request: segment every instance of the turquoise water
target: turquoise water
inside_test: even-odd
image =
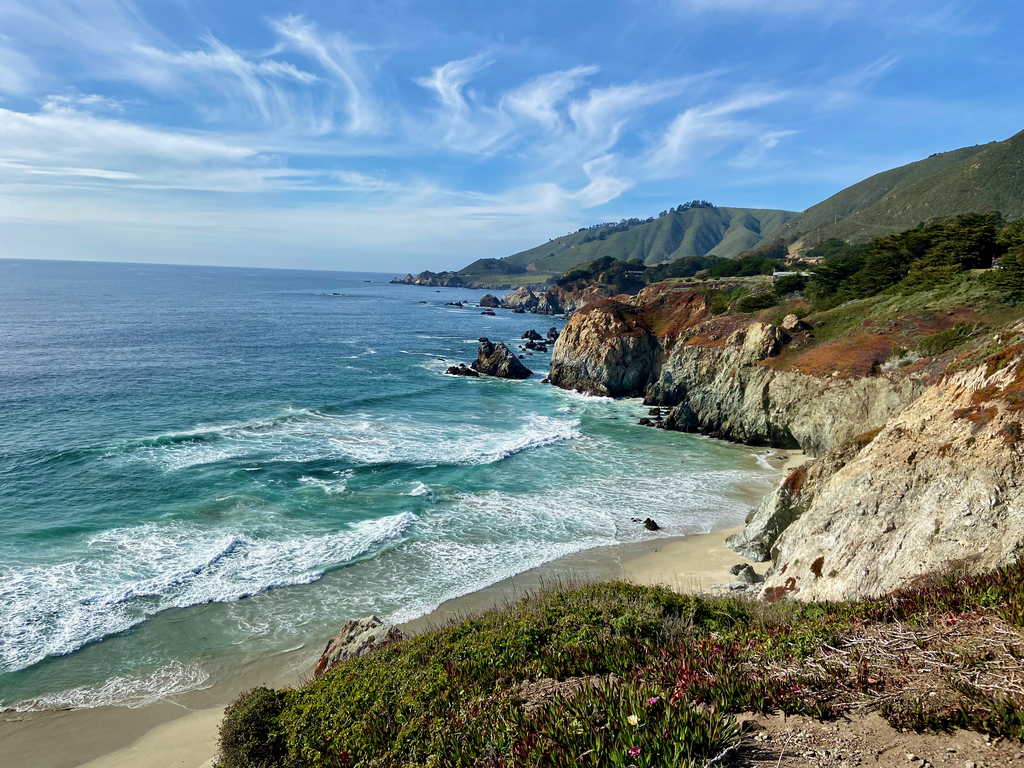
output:
[[[510,343],[531,327],[543,334],[560,320],[498,311],[496,318],[444,306],[444,301],[478,299],[483,292],[387,285],[389,275],[352,273],[0,260],[0,706],[31,708],[147,703],[169,693],[213,685],[250,660],[327,638],[347,619],[372,613],[403,621],[424,614],[439,604],[573,551],[651,536],[629,518],[652,516],[672,535],[740,524],[752,493],[766,492],[776,476],[748,448],[636,426],[640,403],[587,398],[541,384],[549,356],[524,358],[537,375],[524,383],[443,376],[448,364],[473,361],[479,335]]]

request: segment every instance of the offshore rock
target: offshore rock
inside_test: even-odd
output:
[[[493,294],[485,294],[480,300],[478,305],[482,308],[496,308],[500,307],[500,302]]]
[[[554,343],[559,338],[559,333],[555,327],[551,327],[548,331],[546,335],[548,342]]]
[[[519,380],[526,379],[532,374],[503,343],[496,344],[486,339],[480,345],[478,351],[478,359],[470,366],[480,373],[494,377]]]
[[[462,363],[457,366],[450,366],[446,372],[447,375],[471,377],[479,377],[479,374],[474,370]]]
[[[384,642],[391,642],[403,639],[402,633],[395,627],[385,623],[378,617],[372,615],[359,619],[348,621],[337,636],[328,642],[312,674],[317,677],[346,660],[364,655]]]
[[[521,339],[524,339],[534,341],[543,341],[543,337],[536,331],[531,329],[522,334]]]
[[[539,297],[526,287],[520,287],[513,292],[506,295],[500,300],[500,306],[505,308],[525,310],[535,308],[539,305]]]
[[[1015,562],[1024,551],[1024,432],[1019,393],[1024,387],[1024,372],[1020,346],[989,358],[990,362],[946,376],[891,421],[848,463],[828,479],[806,511],[781,534],[772,549],[774,563],[762,594],[770,600],[789,595],[799,600],[843,600],[885,594],[926,574],[950,570],[981,572]]]

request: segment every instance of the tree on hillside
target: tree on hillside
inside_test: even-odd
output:
[[[1005,254],[1000,257],[1000,268],[995,274],[995,280],[996,284],[1011,291],[1015,299],[1024,298],[1024,219],[1012,223],[1003,229],[998,238],[999,244],[1006,249]]]

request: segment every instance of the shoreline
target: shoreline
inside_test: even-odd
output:
[[[322,644],[308,645],[260,661],[239,677],[207,689],[188,692],[136,709],[112,706],[91,709],[19,713],[10,710],[0,717],[0,746],[7,768],[149,768],[212,768],[216,757],[218,728],[225,708],[241,692],[255,686],[294,687],[309,673],[322,651]],[[663,584],[685,592],[706,591],[712,584],[733,581],[727,570],[734,564],[749,561],[725,547],[725,538],[743,527],[680,536],[667,536],[597,547],[568,555],[458,598],[447,601],[425,616],[400,625],[404,631],[415,634],[456,621],[468,615],[504,605],[545,586],[575,582],[624,579],[639,584]],[[767,457],[774,468],[782,469],[783,462]],[[768,563],[753,565],[762,574]],[[61,739],[53,739],[55,729],[60,731]]]

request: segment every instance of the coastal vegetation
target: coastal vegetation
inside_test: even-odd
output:
[[[706,597],[617,582],[556,588],[348,660],[299,688],[277,691],[259,687],[242,695],[229,709],[221,728],[220,768],[291,766],[701,766],[742,744],[744,715],[779,711],[828,719],[875,710],[897,728],[947,730],[962,728],[1015,739],[1024,738],[1024,696],[1018,688],[998,684],[1024,671],[1024,566],[1013,566],[975,577],[955,571],[927,578],[884,598],[844,603],[751,602],[730,597]]]

